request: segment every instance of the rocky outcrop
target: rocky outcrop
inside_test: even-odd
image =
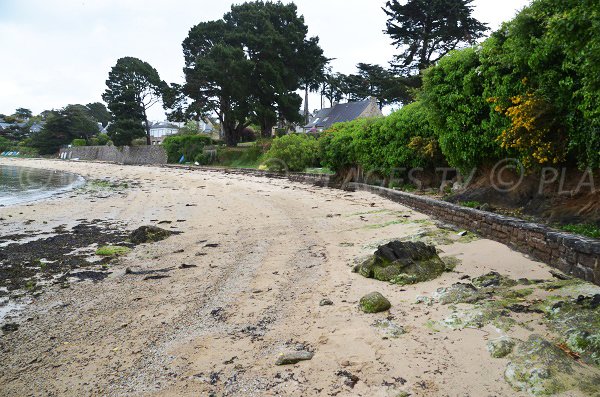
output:
[[[393,241],[379,247],[372,257],[355,267],[355,271],[365,277],[402,285],[412,284],[433,279],[437,277],[447,270],[446,264],[439,257],[434,246],[428,245],[422,242],[409,242]]]

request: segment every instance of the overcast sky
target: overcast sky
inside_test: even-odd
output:
[[[181,44],[191,27],[200,22],[221,18],[234,2],[223,0],[0,0],[0,47],[2,54],[0,65],[0,113],[12,114],[17,107],[29,108],[36,114],[46,109],[59,108],[69,104],[101,101],[108,72],[120,57],[133,56],[148,62],[157,69],[163,79],[170,83],[183,81],[183,59]],[[296,0],[300,13],[304,15],[311,36],[319,36],[326,56],[337,59],[331,64],[336,72],[353,73],[358,62],[386,65],[397,52],[384,32],[386,16],[381,9],[386,0]],[[511,19],[530,0],[474,0],[475,16],[495,30],[504,21]],[[165,118],[160,104],[150,111],[150,118],[157,120]],[[319,104],[313,100],[309,108],[315,109]]]

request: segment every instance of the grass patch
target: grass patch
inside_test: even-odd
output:
[[[255,169],[260,166],[263,153],[263,147],[255,143],[251,143],[253,144],[245,147],[229,148],[219,148],[217,155],[218,159],[216,165],[234,168],[250,168]]]
[[[483,205],[479,202],[475,201],[466,201],[464,202],[460,202],[460,205],[470,208],[477,208],[482,206]]]
[[[131,251],[131,249],[127,247],[119,246],[104,246],[99,248],[98,248],[96,252],[96,255],[103,256],[118,256],[125,255]]]
[[[568,232],[596,239],[600,239],[600,227],[596,225],[590,224],[568,224],[566,225],[559,226],[560,229]]]
[[[113,182],[106,180],[91,180],[87,183],[87,187],[94,190],[113,190],[126,189],[129,187],[128,183],[122,182]]]

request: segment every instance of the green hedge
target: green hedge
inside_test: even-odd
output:
[[[169,163],[178,163],[183,155],[186,162],[194,161],[203,151],[205,146],[209,145],[213,142],[210,137],[199,135],[173,135],[165,138],[163,145],[167,153]]]
[[[314,137],[301,134],[290,134],[273,139],[270,150],[264,155],[263,162],[270,170],[300,172],[311,166],[318,165],[319,146],[317,141]]]
[[[421,102],[416,102],[402,108],[385,118],[361,119],[350,122],[336,124],[322,135],[319,141],[322,165],[337,172],[342,173],[352,167],[359,166],[365,171],[378,174],[382,177],[390,177],[399,169],[405,168],[443,166],[445,162],[441,154],[435,133],[429,121],[428,113],[424,106]]]

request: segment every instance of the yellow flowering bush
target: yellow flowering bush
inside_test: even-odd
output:
[[[489,98],[489,102],[496,103],[494,110],[499,113],[504,114],[510,121],[510,126],[499,135],[497,140],[505,150],[513,150],[519,153],[520,159],[526,168],[530,168],[535,165],[556,164],[564,162],[566,154],[566,148],[564,144],[564,139],[560,139],[561,135],[560,128],[555,125],[551,105],[531,92],[525,94],[512,97],[510,101],[511,105],[506,108],[499,104],[498,98]]]

